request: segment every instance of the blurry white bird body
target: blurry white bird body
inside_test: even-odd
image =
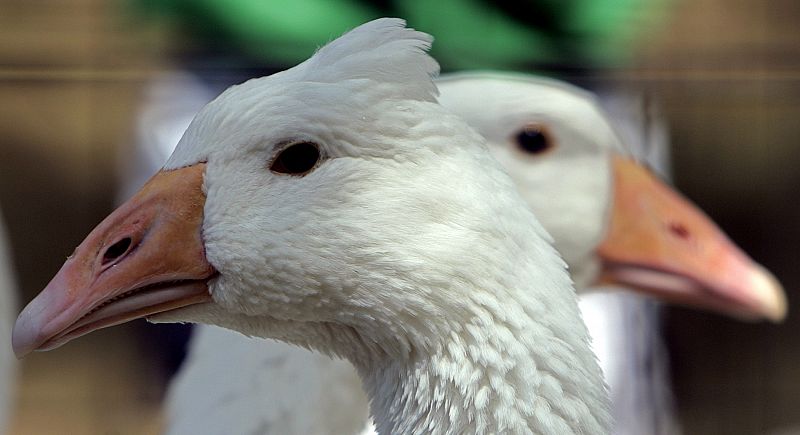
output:
[[[349,362],[276,341],[247,337],[228,329],[206,325],[196,325],[190,344],[191,364],[184,364],[176,378],[172,381],[167,400],[168,433],[175,434],[355,434],[367,429],[368,402],[357,373]]]

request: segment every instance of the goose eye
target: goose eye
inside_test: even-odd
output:
[[[515,140],[520,149],[527,153],[534,154],[538,154],[548,150],[553,146],[549,133],[541,126],[532,125],[524,128],[516,135]]]
[[[275,173],[301,176],[305,175],[315,168],[320,160],[321,156],[318,145],[311,142],[299,142],[291,144],[278,153],[270,165],[270,170]]]

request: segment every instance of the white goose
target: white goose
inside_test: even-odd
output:
[[[5,229],[0,219],[0,434],[5,433],[13,405],[13,390],[16,371],[16,359],[12,351],[10,339],[16,305],[16,287],[11,265],[11,259]]]
[[[596,282],[602,258],[597,248],[615,243],[601,243],[608,229],[613,200],[611,168],[613,156],[625,153],[608,120],[590,94],[558,81],[511,74],[483,74],[458,74],[438,80],[441,103],[465,119],[488,139],[492,152],[503,163],[544,226],[554,236],[556,248],[564,253],[580,290]],[[168,433],[175,435],[196,433],[223,434],[231,430],[244,434],[281,433],[350,434],[364,431],[367,407],[358,377],[348,364],[277,342],[247,338],[229,330],[202,325],[195,330],[188,359],[171,387],[167,401]],[[588,326],[600,336],[607,329],[645,328],[621,342],[601,341],[594,346],[611,386],[616,434],[662,434],[676,432],[669,411],[669,392],[665,383],[659,381],[658,363],[649,360],[655,347],[647,325],[619,313],[632,305],[643,308],[634,295],[626,296],[604,296],[600,309],[612,309],[613,313],[598,313],[611,320]],[[668,223],[680,223],[689,230],[711,226],[686,203],[670,198],[671,211],[641,214],[643,219],[664,221],[664,227],[648,227],[638,234],[644,245],[662,244],[675,264],[699,265],[706,261],[680,243],[672,244]],[[698,302],[728,301],[728,293],[752,294],[728,306],[731,311],[743,311],[754,317],[780,318],[785,309],[781,290],[776,286],[760,295],[755,287],[727,287],[723,280],[726,270],[705,273],[705,286],[714,287],[714,292],[697,294]],[[718,231],[702,233],[692,241],[737,257],[741,255],[733,245],[717,242],[721,237]],[[653,191],[641,191],[644,198],[658,203],[664,199],[661,185]],[[666,267],[644,252],[636,258],[639,264]],[[586,294],[584,308],[598,302],[598,294]],[[243,361],[236,371],[226,370],[230,360]],[[740,266],[758,272],[756,264],[744,261]],[[661,292],[671,288],[638,281],[631,284],[649,284]],[[683,268],[686,280],[697,276]],[[310,408],[319,411],[311,415],[304,412]],[[623,279],[614,280],[621,284],[629,284]]]
[[[607,433],[610,421],[606,393],[564,265],[506,175],[488,153],[482,138],[435,102],[436,87],[431,80],[439,68],[424,52],[432,38],[403,27],[402,20],[382,19],[365,24],[327,45],[309,60],[289,70],[231,88],[199,112],[166,165],[138,194],[103,221],[82,243],[43,292],[21,312],[12,336],[17,355],[52,348],[93,330],[149,315],[160,321],[193,321],[220,325],[248,334],[278,339],[348,359],[359,370],[379,433]]]

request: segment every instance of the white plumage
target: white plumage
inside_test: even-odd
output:
[[[361,27],[320,51],[312,60],[286,72],[229,89],[197,115],[165,167],[169,169],[224,158],[231,163],[222,169],[209,165],[206,175],[208,202],[204,231],[209,258],[222,275],[212,290],[220,304],[253,316],[266,314],[261,307],[275,301],[270,294],[251,295],[247,288],[272,287],[276,275],[303,276],[297,288],[284,288],[277,300],[288,302],[269,314],[281,320],[308,316],[295,304],[318,292],[308,286],[355,286],[340,304],[358,306],[354,312],[322,314],[356,326],[368,322],[358,339],[341,330],[323,340],[307,336],[328,333],[314,330],[300,336],[291,327],[280,324],[267,334],[249,319],[231,319],[230,315],[189,308],[175,316],[220,324],[250,334],[268,335],[346,357],[362,372],[379,430],[386,433],[493,431],[499,429],[599,433],[607,419],[597,387],[559,377],[587,376],[581,367],[593,368],[593,358],[579,350],[582,328],[570,303],[541,304],[554,295],[556,285],[561,268],[539,257],[553,254],[530,233],[538,226],[514,201],[513,189],[480,148],[482,142],[468,128],[430,103],[436,90],[428,77],[435,72],[435,62],[420,54],[429,37],[399,29],[395,23],[380,21]],[[273,126],[259,141],[268,144],[302,133],[302,139],[320,141],[332,157],[343,157],[338,165],[335,159],[319,169],[362,181],[351,186],[319,180],[305,188],[316,193],[302,203],[284,196],[301,194],[287,180],[275,180],[287,189],[271,200],[285,208],[278,216],[297,217],[314,212],[299,224],[293,219],[282,221],[276,232],[247,233],[238,241],[231,230],[243,222],[264,220],[263,210],[242,208],[241,200],[252,197],[250,182],[236,174],[251,174],[263,165],[261,159],[235,160],[224,152],[230,149],[239,155],[242,142],[253,134],[256,120],[269,119]],[[355,255],[317,273],[313,264],[332,260],[303,249],[291,250],[292,239],[281,241],[281,266],[265,270],[263,264],[247,271],[241,254],[252,248],[253,238],[268,247],[284,234],[335,234],[341,237],[326,241],[335,252]],[[356,277],[336,273],[357,265],[380,290],[346,282]],[[239,106],[272,114],[252,120],[233,109]],[[387,353],[394,362],[378,372],[372,359]],[[416,313],[400,325],[391,313]],[[425,357],[409,366],[403,361],[415,354]],[[235,273],[250,283],[226,282]],[[531,398],[517,400],[507,387]],[[543,364],[554,372],[549,376],[536,367]],[[350,166],[351,159],[362,159],[364,166]],[[455,342],[436,344],[454,333]],[[475,200],[492,196],[492,205]],[[527,258],[548,271],[525,264]],[[308,86],[317,81],[336,87]],[[419,277],[407,283],[403,273]],[[325,215],[322,210],[335,210],[338,216]],[[562,358],[579,359],[563,366]],[[286,94],[287,87],[296,87],[296,94]],[[499,330],[510,335],[491,338]],[[549,386],[544,390],[534,386],[542,382]],[[515,298],[501,296],[510,289]],[[357,71],[351,78],[351,60]],[[493,366],[499,377],[490,376]],[[527,288],[521,293],[512,287]]]
[[[593,278],[595,257],[592,253],[604,233],[610,206],[609,151],[625,152],[610,122],[589,93],[558,81],[511,74],[458,74],[439,80],[440,103],[462,117],[487,138],[493,153],[506,168],[543,225],[555,238],[557,248],[567,260],[579,287],[586,287]],[[193,338],[188,359],[171,386],[167,400],[168,434],[190,434],[213,427],[220,429],[206,433],[223,433],[232,427],[238,433],[356,433],[370,430],[364,427],[366,402],[357,376],[348,363],[321,355],[300,351],[283,343],[249,339],[225,329],[200,324]],[[584,296],[582,305],[592,312],[590,332],[604,338],[599,354],[604,371],[614,374],[616,382],[611,384],[616,414],[626,424],[616,427],[615,433],[666,433],[660,420],[670,422],[669,414],[652,419],[652,412],[669,413],[668,391],[657,399],[668,403],[653,410],[652,398],[641,394],[631,395],[631,386],[651,379],[641,379],[642,368],[637,368],[630,377],[621,372],[643,365],[651,353],[642,354],[642,337],[657,338],[645,322],[639,336],[620,335],[621,326],[630,327],[630,309],[625,305],[640,305],[638,296],[589,294]],[[514,142],[515,135],[531,124],[546,128],[559,148],[545,156],[525,156]],[[247,360],[259,368],[230,371],[222,380],[213,374],[221,372],[231,360]],[[349,398],[333,415],[325,412],[306,415],[305,409],[322,409],[340,400],[335,396],[343,394]],[[351,429],[346,432],[325,422],[332,418],[349,418]],[[640,418],[628,422],[631,399],[636,399]],[[337,389],[330,387],[319,379],[336,378]],[[651,313],[638,311],[635,316],[646,319]],[[272,412],[275,408],[288,409],[285,413]],[[309,366],[323,373],[308,373]]]
[[[276,434],[353,434],[374,430],[366,424],[369,414],[367,398],[358,376],[351,363],[277,341],[246,337],[235,331],[207,325],[197,325],[191,341],[191,360],[183,366],[178,376],[172,383],[167,401],[167,433],[182,434],[225,434],[232,433],[245,435]]]
[[[50,284],[20,315],[13,336],[17,353],[55,346],[91,330],[142,315],[155,315],[156,321],[196,321],[228,327],[250,335],[274,338],[348,359],[361,375],[379,433],[606,433],[610,422],[606,393],[563,262],[549,243],[550,239],[487,150],[483,138],[434,102],[436,63],[424,53],[431,37],[405,28],[400,20],[382,19],[361,26],[320,50],[312,59],[288,71],[231,88],[199,112],[160,175],[91,233]],[[285,149],[310,141],[318,147],[323,160],[305,176],[276,175],[276,164]],[[165,258],[163,248],[173,249],[173,238],[194,248],[197,241],[186,222],[197,222],[202,239],[197,250],[179,250],[180,259]],[[65,297],[76,281],[89,283],[78,300]],[[160,210],[176,210],[181,219],[160,219]],[[168,200],[150,200],[174,192],[185,192]],[[196,291],[206,281],[212,300],[205,294]],[[98,273],[106,284],[85,281]],[[209,275],[205,259],[218,274]]]
[[[597,246],[608,231],[612,181],[607,169],[611,151],[620,154],[631,154],[664,170],[666,141],[657,131],[635,131],[644,126],[643,120],[631,126],[618,120],[630,118],[632,113],[622,113],[614,119],[604,111],[593,94],[560,81],[508,73],[468,73],[454,75],[440,80],[441,103],[463,118],[487,138],[494,155],[504,166],[543,225],[555,239],[555,246],[569,264],[572,277],[580,294],[580,307],[593,341],[592,347],[598,358],[610,388],[615,435],[666,435],[680,433],[674,415],[668,375],[666,350],[661,339],[656,305],[652,300],[621,288],[590,288],[597,275]],[[524,156],[513,138],[527,126],[540,127],[551,136],[555,149],[539,156]]]
[[[591,94],[560,82],[511,74],[458,74],[441,80],[442,102],[464,117],[490,139],[491,149],[503,160],[526,197],[571,263],[573,274],[583,287],[592,280],[595,259],[592,253],[605,229],[609,206],[606,150],[623,151],[618,135],[634,146],[631,150],[663,174],[667,160],[665,134],[656,117],[630,100],[612,100],[611,109],[626,112],[616,118],[634,118],[633,123],[613,124],[598,107]],[[348,375],[348,363],[318,355],[304,354],[284,344],[269,341],[248,346],[236,333],[208,326],[200,326],[191,348],[190,359],[173,384],[167,402],[170,434],[193,433],[211,427],[234,428],[243,433],[269,433],[269,427],[280,427],[279,433],[325,433],[325,427],[336,427],[328,433],[355,433],[361,429],[366,401],[355,373]],[[595,350],[612,389],[616,434],[671,434],[679,432],[673,418],[665,353],[659,334],[657,305],[642,296],[624,292],[595,292],[582,295],[581,308],[593,337]],[[155,88],[142,119],[139,160],[143,162],[136,175],[150,173],[168,156],[190,116],[204,103],[208,91],[192,79],[170,77]],[[304,371],[308,365],[337,372],[337,393],[352,398],[333,415],[322,412],[298,419],[304,408],[326,409],[331,400],[317,378]],[[527,126],[543,127],[556,145],[556,151],[539,156],[524,156],[513,138]],[[223,380],[212,375],[224,368],[228,357],[274,365],[274,370],[241,370],[226,374]],[[293,386],[288,393],[282,388],[258,390],[257,385],[287,385]],[[295,409],[295,413],[263,412],[277,406],[282,409]],[[152,136],[152,132],[175,131],[174,135]],[[562,216],[581,216],[586,218],[566,221]],[[350,422],[347,431],[341,430],[344,420]],[[134,179],[134,188],[142,183]]]

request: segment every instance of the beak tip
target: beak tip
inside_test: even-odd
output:
[[[788,309],[788,305],[784,289],[776,277],[765,268],[758,266],[755,272],[752,276],[752,286],[757,296],[762,309],[763,315],[770,321],[774,323],[780,323],[784,321],[787,315]]]
[[[14,353],[17,359],[21,359],[28,355],[35,349],[37,340],[28,333],[29,328],[26,328],[21,324],[25,322],[20,318],[17,321],[13,328],[12,335],[12,345]]]
[[[13,326],[12,333],[12,347],[16,357],[21,359],[36,350],[58,331],[59,322],[58,317],[70,308],[64,306],[69,286],[64,266],[39,295],[27,304],[19,314]]]
[[[42,313],[46,312],[45,309],[54,301],[44,295],[40,295],[28,304],[22,311],[17,318],[13,326],[11,337],[12,345],[13,350],[17,359],[21,359],[33,352],[43,343],[49,338],[48,333],[51,329],[48,324],[43,324],[43,318]]]

